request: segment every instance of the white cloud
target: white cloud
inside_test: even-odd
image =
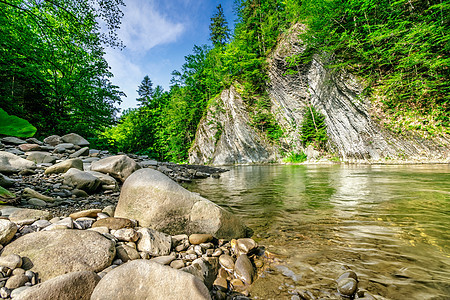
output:
[[[124,15],[122,22],[121,28],[119,31],[119,36],[129,50],[141,52],[150,50],[152,48],[158,45],[174,42],[185,30],[185,26],[181,23],[176,23],[169,20],[167,16],[158,11],[154,1],[133,0],[125,2],[127,6],[123,9]]]

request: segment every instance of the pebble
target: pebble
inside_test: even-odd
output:
[[[247,254],[257,248],[257,244],[253,239],[249,238],[247,238],[237,239],[236,244],[237,250],[238,250],[240,254]]]
[[[175,269],[180,269],[184,267],[185,267],[185,262],[184,264],[183,260],[175,260],[170,263],[170,267],[174,268]]]
[[[355,279],[351,278],[344,278],[338,282],[338,292],[344,296],[349,297],[354,296],[352,295],[356,292],[357,286],[357,282]]]
[[[11,294],[11,292],[8,288],[4,287],[3,287],[1,288],[0,289],[0,297],[4,299],[8,298]]]
[[[22,266],[22,259],[19,255],[15,254],[11,254],[9,255],[0,257],[0,266],[2,266],[6,267],[10,269],[14,269]]]
[[[88,209],[90,210],[85,210],[78,212],[73,213],[69,215],[71,218],[75,220],[79,218],[86,217],[91,217],[96,218],[98,213],[102,212],[102,210],[100,209]]]
[[[211,241],[213,240],[213,236],[210,234],[191,234],[189,237],[189,242],[193,245],[198,245],[202,243],[206,243]]]
[[[234,271],[235,265],[234,261],[232,257],[226,254],[224,254],[219,257],[219,264],[226,270],[230,272]]]
[[[255,276],[255,270],[250,260],[246,254],[241,254],[237,259],[235,263],[235,270],[234,272],[235,276],[243,281],[248,284],[252,283]]]
[[[163,256],[155,257],[149,260],[163,265],[168,265],[173,261],[174,261],[176,257],[172,255],[166,255],[168,256]]]
[[[348,278],[352,278],[357,281],[358,281],[358,279],[357,275],[354,271],[350,270],[349,270],[347,271],[346,271],[339,276],[336,280],[338,282],[342,280],[343,279]]]
[[[23,274],[18,274],[20,275],[14,275],[10,277],[7,281],[5,285],[5,287],[11,290],[11,289],[15,289],[19,287],[24,286],[27,281],[28,283],[28,277]]]
[[[228,283],[226,279],[221,277],[217,277],[213,284],[217,289],[222,291],[225,292],[227,291],[228,287]]]

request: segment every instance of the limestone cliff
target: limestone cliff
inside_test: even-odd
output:
[[[324,63],[319,56],[314,56],[310,63],[297,65],[297,73],[293,75],[285,75],[288,68],[287,57],[300,53],[305,50],[298,36],[302,29],[302,25],[296,25],[281,39],[269,59],[269,75],[268,92],[272,106],[271,111],[286,134],[280,143],[285,151],[303,151],[299,130],[303,117],[303,108],[308,105],[312,105],[326,117],[327,131],[330,151],[336,154],[344,161],[362,161],[366,162],[411,160],[424,161],[449,161],[450,153],[450,142],[448,138],[441,137],[432,139],[425,139],[413,134],[398,136],[383,128],[371,115],[371,102],[362,96],[363,86],[353,75],[340,71],[340,72],[324,67]],[[280,149],[268,142],[263,136],[249,125],[249,115],[241,98],[234,87],[223,92],[219,98],[215,99],[199,125],[195,142],[190,152],[189,163],[229,164],[265,162],[281,160]]]

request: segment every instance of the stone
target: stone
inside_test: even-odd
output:
[[[54,202],[55,200],[54,198],[47,196],[44,195],[30,188],[25,188],[22,193],[22,197],[26,199],[34,198],[42,200],[46,202]]]
[[[101,234],[109,234],[109,229],[106,227],[96,227],[94,228],[90,228],[86,230],[88,230],[95,231]]]
[[[11,289],[15,289],[25,285],[28,281],[29,280],[28,277],[23,274],[19,274],[21,275],[14,275],[10,277],[7,281],[5,285],[6,288]]]
[[[62,143],[55,146],[54,152],[59,153],[63,153],[69,150],[74,148],[75,146],[74,144],[70,143]]]
[[[35,162],[36,164],[40,164],[45,163],[43,164],[49,163],[53,164],[56,162],[57,158],[57,157],[51,155],[50,153],[46,152],[30,152],[32,153],[27,153],[27,160],[29,160]]]
[[[125,155],[118,155],[104,158],[91,164],[91,171],[95,171],[107,174],[123,182],[133,173],[137,170],[141,168],[134,160]]]
[[[4,287],[1,287],[0,290],[0,297],[4,299],[9,298],[11,294],[11,292],[8,288]]]
[[[26,143],[28,144],[22,144],[17,147],[22,151],[26,152],[31,151],[35,151],[40,150],[40,146],[37,144],[30,144]]]
[[[102,212],[101,211],[101,209],[87,209],[89,210],[85,210],[73,213],[68,216],[74,220],[85,217],[96,218],[98,213]]]
[[[101,211],[111,217],[115,216],[114,215],[115,207],[116,206],[110,205],[106,207]]]
[[[89,154],[89,147],[84,147],[69,155],[69,158],[77,158],[81,156],[88,156]]]
[[[0,219],[0,245],[4,245],[10,242],[11,240],[14,236],[17,231],[17,225],[14,223],[8,220],[4,219]]]
[[[235,270],[234,272],[235,276],[247,284],[251,284],[252,283],[256,273],[254,268],[250,260],[246,254],[241,254],[237,259],[235,263]]]
[[[222,254],[219,258],[219,262],[222,267],[226,270],[230,272],[233,272],[235,265],[234,259],[230,256],[226,254]]]
[[[74,196],[81,198],[85,198],[89,197],[89,194],[83,190],[81,190],[76,188],[71,191],[72,195],[76,195]]]
[[[198,278],[210,289],[212,288],[214,282],[217,277],[219,266],[217,258],[202,257],[197,259],[193,261],[191,265],[179,270],[192,274]]]
[[[354,271],[350,270],[348,270],[344,272],[335,280],[338,282],[342,280],[343,279],[348,278],[352,278],[357,281],[358,281],[358,279],[357,275]]]
[[[0,140],[4,143],[7,144],[17,145],[26,144],[26,141],[23,140],[15,137],[5,137]]]
[[[81,271],[77,272],[73,272],[58,276],[25,290],[14,298],[16,300],[54,299],[75,300],[89,300],[95,287],[100,280],[100,277],[95,273],[91,271]]]
[[[111,185],[118,186],[117,180],[113,178],[113,177],[103,173],[94,171],[86,171],[96,177],[101,181],[101,185]]]
[[[77,145],[81,147],[89,146],[90,144],[88,141],[79,135],[74,133],[70,133],[61,137],[62,141],[66,143],[71,143],[75,145]]]
[[[46,144],[53,146],[55,146],[63,142],[60,136],[56,135],[52,135],[52,136],[47,137],[42,141]]]
[[[28,138],[25,140],[27,143],[34,144],[43,145],[43,142],[42,142],[35,138]]]
[[[314,146],[310,144],[306,149],[305,153],[307,157],[307,160],[315,160],[319,158],[320,154],[320,152],[316,150],[315,150]]]
[[[16,181],[0,173],[0,187],[7,188],[13,187]]]
[[[131,220],[124,218],[108,217],[110,218],[106,218],[98,220],[91,226],[94,227],[106,227],[111,230],[117,230],[123,228],[131,228],[135,227],[134,223]]]
[[[117,257],[121,259],[124,262],[128,262],[126,261],[140,259],[140,256],[137,250],[134,248],[127,245],[120,245],[116,247],[116,251]]]
[[[177,258],[173,255],[164,255],[166,256],[161,256],[155,257],[151,259],[150,260],[150,261],[158,263],[164,265],[168,265]]]
[[[141,234],[141,236],[137,243],[137,250],[142,251],[148,252],[151,256],[159,256],[168,255],[170,252],[172,243],[171,236],[161,232],[159,232],[149,228],[142,228],[137,231]]]
[[[138,232],[137,232],[132,228],[122,228],[117,230],[111,231],[111,234],[115,236],[119,241],[123,241],[136,242],[139,238],[140,236]]]
[[[2,253],[2,255],[0,258],[0,266],[3,266],[13,270],[16,268],[20,268],[22,265],[22,259],[19,255],[15,254],[4,255],[4,253]]]
[[[48,175],[48,174],[63,173],[67,172],[69,169],[74,168],[83,171],[83,162],[79,159],[74,158],[76,159],[69,159],[56,164],[46,169],[44,173]]]
[[[49,279],[66,273],[78,271],[89,271],[98,272],[111,265],[116,253],[114,243],[97,232],[83,230],[85,231],[66,229],[68,230],[39,231],[41,232],[30,233],[20,237],[6,246],[3,251],[0,259],[13,253],[26,257],[31,261],[32,265],[31,271],[39,273],[39,276],[43,282]]]
[[[189,300],[202,300],[211,299],[208,289],[199,279],[192,275],[181,271],[146,260],[135,260],[126,263],[112,270],[102,278],[94,290],[90,300],[130,299],[155,299],[176,300],[180,299]]]
[[[247,254],[251,252],[255,249],[257,248],[257,244],[253,239],[249,238],[244,238],[242,239],[238,239],[236,242],[236,247],[239,252],[239,254]]]
[[[146,168],[137,171],[130,176],[123,185],[118,203],[115,212],[115,217],[123,217],[137,220],[142,227],[150,227],[156,230],[168,233],[172,235],[183,233],[205,233],[210,234],[218,238],[224,238],[245,237],[248,233],[248,229],[240,219],[208,200],[194,193],[190,192],[182,187],[165,175],[155,170]]]
[[[185,265],[185,264],[183,260],[175,260],[170,263],[170,267],[174,268],[175,269],[180,269],[186,266]]]
[[[35,206],[42,207],[46,207],[48,203],[43,200],[35,198],[32,198],[28,200],[28,204]]]
[[[348,277],[349,278],[344,278],[339,281],[337,285],[338,292],[344,296],[349,297],[353,296],[357,289],[357,282],[355,279]]]
[[[13,173],[17,173],[22,170],[27,169],[32,169],[36,168],[36,166],[34,162],[25,159],[11,153],[3,151],[0,151],[0,173],[9,174]]]
[[[198,245],[202,243],[206,243],[211,241],[213,240],[213,236],[210,234],[191,234],[189,237],[189,242],[194,245]]]
[[[221,277],[217,277],[213,284],[213,286],[217,288],[217,289],[222,291],[225,292],[228,290],[228,283],[226,279]]]
[[[40,229],[44,228],[53,224],[49,221],[47,220],[40,220],[36,221],[31,225],[34,226]]]
[[[31,209],[21,209],[14,211],[9,217],[10,221],[11,221],[19,225],[26,225],[31,224],[36,221],[39,220],[48,220],[52,218],[52,214],[50,212],[46,211]]]
[[[100,183],[99,179],[93,175],[75,168],[71,168],[63,175],[64,179],[64,184],[75,187],[78,189],[83,190],[88,193],[92,193],[99,187]]]

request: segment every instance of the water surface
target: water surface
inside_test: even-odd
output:
[[[275,166],[247,166],[233,167],[219,179],[210,178],[196,182],[188,186],[191,191],[195,191],[242,217],[255,233],[254,238],[270,252],[277,254],[282,260],[280,265],[268,269],[252,288],[252,297],[258,299],[288,299],[297,291],[307,291],[317,297],[337,298],[335,278],[347,267],[355,271],[360,279],[359,287],[367,290],[380,299],[450,299],[450,167],[446,165],[394,166],[358,166],[338,165],[328,166],[306,165],[279,165]]]

